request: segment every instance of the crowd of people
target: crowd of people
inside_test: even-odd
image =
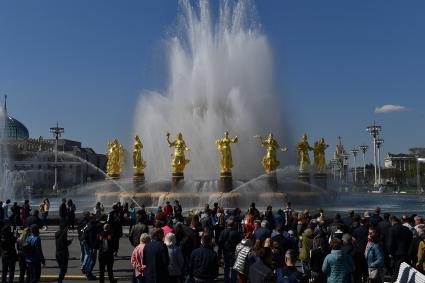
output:
[[[117,203],[107,213],[101,203],[97,203],[92,212],[84,212],[75,228],[75,203],[64,198],[59,208],[59,229],[55,233],[56,259],[59,270],[59,282],[63,282],[68,269],[69,245],[73,242],[68,237],[68,229],[76,229],[81,250],[80,259],[81,272],[89,279],[104,282],[106,272],[110,283],[114,282],[114,261],[120,249],[120,239],[124,236],[123,225],[129,225],[128,239],[133,247],[133,251],[124,250],[124,255],[129,255],[133,271],[132,282],[171,282],[204,283],[213,282],[218,278],[220,265],[223,270],[223,282],[242,283],[277,282],[281,283],[304,282],[340,282],[344,283],[371,282],[384,282],[385,277],[396,279],[401,262],[406,262],[422,272],[425,268],[425,223],[419,215],[397,217],[376,209],[373,213],[367,212],[360,214],[351,211],[346,215],[337,214],[329,219],[323,210],[296,212],[289,203],[276,210],[269,206],[261,213],[253,202],[244,214],[239,208],[225,209],[216,203],[211,207],[207,204],[201,210],[183,215],[183,208],[176,199],[173,205],[168,201],[154,211],[148,211],[146,207]],[[47,230],[46,221],[50,205],[47,198],[40,204],[39,209],[32,210],[27,200],[20,208],[15,202],[11,207],[9,200],[0,204],[1,227],[0,248],[2,259],[2,282],[12,282],[17,261],[19,265],[19,282],[39,282],[42,268],[45,263],[39,229]],[[95,277],[94,270],[97,260],[99,275]]]

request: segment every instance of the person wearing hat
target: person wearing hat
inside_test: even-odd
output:
[[[107,269],[108,277],[110,283],[114,283],[116,282],[114,278],[113,272],[114,256],[114,245],[115,243],[114,236],[111,230],[110,224],[106,223],[103,227],[103,231],[100,234],[98,239],[99,243],[99,282],[104,283],[104,278],[105,268]]]
[[[60,224],[59,230],[55,232],[56,259],[59,269],[59,274],[58,283],[62,283],[64,279],[67,272],[68,267],[69,251],[68,246],[72,243],[72,239],[68,240],[67,236],[68,230],[68,229],[66,224]]]

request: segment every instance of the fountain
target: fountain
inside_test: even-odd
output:
[[[286,147],[281,147],[270,133],[266,140],[255,134],[266,130],[275,133],[275,137],[291,147],[291,142],[282,112],[282,107],[277,95],[274,79],[273,57],[266,37],[261,31],[254,15],[255,10],[251,1],[222,1],[217,19],[213,20],[209,1],[198,1],[199,6],[192,5],[192,1],[182,0],[180,4],[181,12],[177,35],[168,40],[169,84],[164,93],[144,91],[135,110],[134,133],[143,139],[143,156],[147,161],[144,171],[145,181],[136,188],[130,179],[122,179],[118,181],[126,190],[107,189],[106,180],[102,185],[102,190],[96,192],[98,199],[108,202],[133,198],[140,203],[153,206],[160,205],[166,200],[178,199],[184,207],[196,207],[205,203],[218,202],[226,206],[243,206],[254,200],[261,206],[272,204],[281,206],[285,199],[292,199],[299,203],[327,201],[334,195],[319,187],[303,182],[309,174],[304,168],[306,159],[301,167],[304,179],[297,180],[297,174],[287,174],[288,170],[278,168],[279,162],[276,158],[276,150],[289,151]],[[176,148],[170,160],[167,149],[167,145]],[[177,134],[176,140],[170,140],[169,130]],[[262,160],[262,146],[266,147],[266,154]],[[110,176],[114,178],[120,170],[116,169]],[[216,139],[224,129],[224,138]],[[239,137],[229,138],[229,131]]]

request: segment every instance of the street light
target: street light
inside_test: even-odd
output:
[[[363,145],[359,146],[359,147],[362,152],[363,162],[363,182],[365,185],[366,181],[366,168],[365,155],[367,151],[368,147],[368,145]]]
[[[357,174],[356,161],[356,157],[359,151],[357,148],[353,148],[351,151],[352,155],[353,153],[354,163],[354,182],[356,185],[357,181]]]
[[[64,131],[64,128],[60,127],[59,126],[57,121],[56,127],[52,127],[51,126],[50,131],[54,136],[56,140],[55,147],[55,172],[54,170],[55,176],[55,181],[53,186],[53,190],[57,190],[58,189],[57,178],[57,165],[58,143],[58,139]]]
[[[374,186],[377,186],[377,168],[376,149],[376,139],[378,138],[379,134],[379,133],[382,129],[382,127],[378,125],[376,125],[375,120],[373,124],[373,125],[368,126],[366,130],[368,131],[373,138],[374,156]]]
[[[348,182],[348,164],[349,154],[345,152],[344,152],[342,156],[343,156],[344,160],[343,165],[345,177],[345,181],[347,185]]]
[[[381,170],[380,153],[380,149],[381,147],[384,143],[384,139],[380,138],[379,138],[377,139],[376,140],[377,151],[378,167],[378,184],[381,185]]]

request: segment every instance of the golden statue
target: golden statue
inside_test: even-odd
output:
[[[269,135],[264,140],[261,136],[257,135],[255,137],[259,139],[262,147],[266,147],[266,153],[263,158],[262,161],[263,167],[266,173],[268,173],[272,172],[276,170],[280,164],[276,157],[276,150],[278,149],[283,152],[285,152],[288,150],[287,148],[282,146],[273,138],[273,134],[269,132]]]
[[[124,160],[124,151],[122,146],[119,142],[117,138],[112,141],[108,142],[108,151],[107,158],[108,156],[107,167],[107,174],[112,177],[114,177],[119,176],[122,171]]]
[[[191,161],[186,159],[185,158],[185,151],[189,151],[190,150],[186,145],[181,133],[178,133],[175,141],[170,142],[170,134],[168,131],[166,134],[167,140],[169,147],[175,147],[175,149],[174,154],[171,154],[172,159],[171,163],[172,167],[172,172],[175,173],[183,173],[185,166]]]
[[[215,141],[216,146],[221,155],[220,163],[221,173],[226,173],[230,172],[233,167],[233,163],[231,149],[230,144],[238,142],[238,137],[233,138],[229,138],[229,134],[227,130],[224,133],[224,137],[221,139]]]
[[[304,173],[310,164],[309,150],[310,151],[314,149],[310,147],[310,146],[307,140],[307,134],[305,133],[302,138],[300,142],[297,145],[297,149],[299,157],[299,171],[300,173]]]
[[[314,162],[317,173],[324,173],[326,166],[325,149],[330,146],[326,144],[324,138],[319,139],[321,140],[315,142],[314,145],[313,149],[314,155]]]
[[[133,151],[133,163],[134,175],[139,175],[143,174],[144,169],[146,166],[146,161],[143,160],[142,155],[143,144],[142,143],[139,136],[137,134],[135,137],[135,141]]]

